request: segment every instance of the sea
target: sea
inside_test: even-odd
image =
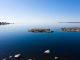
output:
[[[19,54],[23,55],[21,57],[22,60],[31,60],[29,59],[36,60],[56,60],[55,57],[59,57],[58,58],[57,60],[80,60],[80,32],[68,32],[61,30],[61,28],[66,27],[66,28],[69,27],[80,27],[80,23],[55,23],[57,24],[46,25],[48,24],[44,25],[46,24],[40,25],[35,25],[19,24],[14,24],[4,25],[0,25],[0,60],[3,60],[5,58],[6,60],[10,60],[9,57],[9,56],[13,56],[13,60],[14,59],[14,55]],[[55,31],[50,33],[44,32],[29,32],[28,30],[33,28],[47,28],[52,30]],[[47,50],[50,50],[50,53],[46,54],[48,53],[43,53]]]

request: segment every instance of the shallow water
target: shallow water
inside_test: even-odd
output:
[[[37,57],[37,60],[41,59],[45,59],[46,57],[46,55],[45,57],[43,53],[46,49],[50,49],[51,51],[50,55],[48,55],[52,57],[56,56],[60,57],[66,60],[78,60],[76,59],[80,60],[79,55],[80,57],[80,32],[65,32],[61,30],[60,29],[60,28],[65,27],[79,27],[80,25],[79,23],[58,23],[58,24],[47,26],[49,25],[43,25],[41,26],[37,25],[29,26],[26,24],[27,25],[19,24],[15,24],[0,26],[0,60],[5,57],[7,57],[11,55],[14,55],[18,53],[22,54],[24,57],[25,59],[25,57],[30,58],[34,58],[36,59]],[[27,30],[33,27],[41,27],[45,28],[43,27],[49,28],[55,31],[56,32],[50,33],[36,33],[28,32]]]

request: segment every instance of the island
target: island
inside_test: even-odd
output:
[[[0,25],[6,25],[11,23],[5,22],[0,22]]]
[[[28,30],[30,32],[50,32],[48,33],[53,32],[55,31],[48,29],[35,29],[37,28]]]
[[[80,28],[76,27],[72,28],[61,28],[61,30],[69,32],[80,32]]]

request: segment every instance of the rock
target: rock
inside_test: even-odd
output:
[[[17,59],[21,57],[21,54],[17,54],[13,57]]]
[[[54,57],[55,60],[56,60],[60,57]]]
[[[49,54],[50,52],[50,50],[45,50],[44,53]]]
[[[55,32],[53,30],[47,29],[31,29],[27,31],[31,32]]]
[[[61,28],[61,30],[69,32],[80,32],[80,28]]]
[[[32,59],[27,59],[30,60],[34,60]]]
[[[14,56],[9,56],[9,58],[12,58]]]
[[[8,60],[5,58],[1,59],[4,60]]]

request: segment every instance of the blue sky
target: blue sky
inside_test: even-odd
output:
[[[70,22],[75,21],[79,22],[78,21],[80,22],[80,0],[0,0],[0,21],[8,21],[13,22],[17,23],[15,22],[20,23],[31,23],[29,24],[36,23],[47,23],[62,22]]]

